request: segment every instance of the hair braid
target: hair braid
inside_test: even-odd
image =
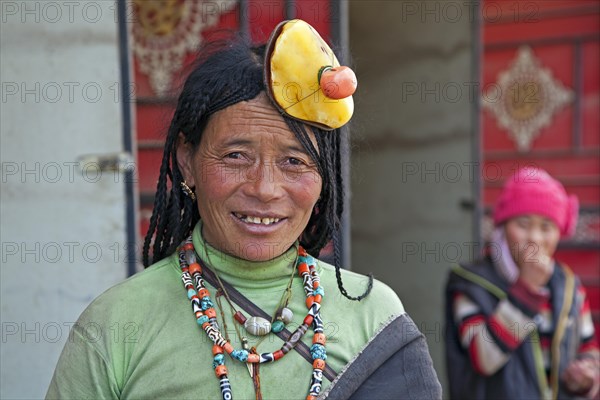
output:
[[[165,181],[165,191],[163,205],[160,216],[157,223],[156,233],[154,241],[153,252],[153,261],[160,259],[164,256],[164,247],[165,235],[169,221],[168,216],[168,210],[170,209],[172,200],[171,196],[172,188],[169,190]],[[166,178],[167,176],[170,180],[172,175],[169,164],[170,156],[167,154],[167,164],[165,170]],[[172,137],[168,144],[170,149],[173,145],[174,141]]]
[[[143,250],[143,261],[145,266],[150,265],[148,254],[151,240],[154,235],[154,241],[152,262],[156,262],[173,252],[181,240],[187,236],[199,218],[197,210],[187,213],[185,221],[182,215],[186,198],[181,193],[181,184],[183,177],[177,165],[177,149],[180,132],[195,147],[200,140],[195,138],[196,133],[202,130],[207,119],[206,112],[209,97],[189,88],[182,92],[178,102],[178,106],[166,138],[154,207]],[[171,183],[171,188],[166,187],[169,179]]]
[[[167,210],[169,223],[166,228],[165,237],[165,241],[163,244],[163,249],[165,249],[165,255],[172,253],[180,242],[173,234],[181,229],[181,217],[183,202],[182,196],[184,196],[181,189],[181,183],[183,180],[176,161],[176,156],[177,146],[173,146],[171,154],[172,166],[172,179],[171,192],[169,198],[169,209]]]
[[[317,149],[313,144],[307,131],[305,125],[291,118],[283,116],[288,126],[313,160],[317,166],[318,172],[322,180],[321,200],[318,201],[315,208],[317,209],[311,216],[300,241],[303,246],[309,253],[318,254],[328,241],[328,235],[323,235],[320,226],[325,222],[320,210],[325,208],[327,204],[327,198],[330,191],[327,177],[330,175],[326,173],[326,156],[322,157],[320,153],[326,154],[327,150],[323,144],[326,133],[314,127],[313,131],[317,144]]]
[[[183,196],[182,213],[181,223],[180,224],[177,231],[175,233],[175,237],[174,244],[175,246],[186,238],[195,225],[199,219],[198,209],[195,201],[187,196]]]
[[[343,296],[351,300],[360,301],[368,295],[372,289],[373,283],[373,277],[372,273],[367,274],[368,280],[367,287],[365,291],[360,295],[356,297],[350,296],[347,292],[343,285],[341,274],[341,269],[338,262],[341,257],[340,252],[339,240],[336,234],[333,237],[333,245],[335,264],[336,277],[338,288]]]
[[[173,145],[172,132],[178,131],[177,126],[178,122],[176,117],[174,117],[165,144],[162,161],[157,184],[157,191],[154,199],[153,212],[150,220],[150,224],[144,241],[143,252],[143,264],[146,266],[150,265],[149,256],[149,250],[151,242],[155,232],[157,232],[157,237],[154,242],[153,251],[152,262],[157,261],[157,256],[160,252],[159,239],[157,229],[158,222],[162,221],[165,208],[166,208],[167,186],[167,178],[169,167],[169,157],[170,149]]]
[[[320,199],[317,205],[317,211],[313,216],[312,224],[308,224],[313,227],[309,230],[314,247],[320,249],[325,246],[331,237],[331,233],[335,226],[329,223],[336,218],[331,218],[333,210],[331,208],[332,199],[335,195],[335,189],[331,184],[331,170],[329,161],[330,157],[329,152],[331,151],[328,136],[329,132],[319,132],[315,129],[313,129],[321,153],[320,162],[323,173],[321,173],[323,185]]]
[[[339,129],[334,132],[331,144],[332,148],[330,152],[332,155],[330,165],[331,186],[335,189],[335,195],[332,199],[332,218],[335,218],[334,224],[336,230],[338,230],[341,224],[344,205],[344,183],[342,176],[342,166],[341,159],[342,161],[341,146],[341,133]]]

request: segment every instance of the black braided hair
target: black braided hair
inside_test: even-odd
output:
[[[264,46],[253,47],[244,40],[237,39],[224,42],[214,42],[203,47],[180,93],[175,111],[168,129],[149,228],[145,237],[143,249],[143,263],[146,267],[172,254],[180,243],[189,235],[200,218],[196,202],[182,192],[183,177],[177,163],[177,149],[180,133],[195,151],[199,145],[208,120],[213,113],[239,102],[253,99],[265,90],[263,76]],[[341,171],[340,131],[327,131],[304,124],[287,116],[282,115],[288,126],[316,164],[322,183],[321,195],[300,239],[300,243],[309,253],[318,255],[324,246],[333,238],[334,262],[339,290],[346,297],[353,300],[360,300],[367,296],[371,289],[373,280],[370,274],[366,292],[356,297],[350,296],[343,286],[339,264],[340,250],[337,238],[343,206],[343,183]],[[308,128],[315,134],[317,149],[310,139]]]

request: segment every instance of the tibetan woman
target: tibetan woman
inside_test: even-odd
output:
[[[441,398],[441,390],[423,336],[405,312],[396,294],[383,283],[316,259],[321,249],[333,238],[335,255],[340,252],[335,240],[343,207],[339,128],[348,122],[353,112],[354,72],[340,65],[331,50],[312,27],[299,19],[280,23],[265,46],[255,48],[239,40],[205,46],[184,85],[168,131],[152,215],[143,250],[145,270],[103,293],[83,312],[59,360],[47,398],[298,399]],[[107,334],[94,341],[85,331],[92,324],[109,333],[111,326],[130,324],[132,335],[117,339]]]

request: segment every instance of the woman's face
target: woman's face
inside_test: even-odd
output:
[[[558,227],[553,220],[537,214],[525,214],[510,219],[506,222],[505,227],[506,236],[512,256],[518,266],[521,267],[526,263],[544,263],[553,256],[560,239],[560,232]]]
[[[190,145],[180,142],[178,149],[179,164],[188,185],[195,188],[200,216],[203,222],[203,234],[206,241],[218,249],[234,256],[253,261],[265,261],[282,254],[297,240],[305,228],[321,192],[322,181],[315,164],[291,131],[281,116],[262,93],[253,100],[238,103],[216,113],[209,120],[197,151],[192,151]],[[311,132],[311,140],[315,141]]]

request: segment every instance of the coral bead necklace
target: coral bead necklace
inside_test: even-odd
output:
[[[293,313],[288,307],[292,292],[292,285],[294,276],[298,262],[298,254],[296,257],[290,279],[277,308],[275,315],[269,320],[259,316],[253,316],[246,318],[233,304],[215,268],[213,268],[210,258],[210,253],[206,252],[207,264],[213,271],[219,285],[217,295],[217,301],[220,292],[224,295],[232,311],[233,318],[239,325],[243,326],[246,332],[254,336],[261,336],[265,337],[269,332],[278,333],[282,331],[286,325],[290,323],[293,317]],[[202,237],[202,244],[205,248],[207,245]],[[237,325],[234,325],[239,334]]]
[[[213,343],[213,366],[216,375],[219,380],[223,400],[232,400],[233,396],[225,361],[224,353],[228,354],[233,359],[246,363],[258,363],[275,362],[292,350],[311,326],[314,332],[312,345],[310,351],[313,361],[313,371],[306,400],[314,400],[320,392],[325,367],[326,353],[325,347],[326,339],[323,329],[323,323],[320,316],[320,303],[324,293],[316,267],[315,259],[307,254],[303,248],[299,247],[296,265],[299,275],[303,280],[303,286],[306,294],[307,316],[280,349],[269,353],[253,354],[245,349],[236,350],[223,336],[217,322],[216,312],[208,290],[205,285],[202,275],[202,268],[197,257],[191,236],[180,245],[179,260],[182,273],[181,278],[197,322]]]
[[[288,307],[289,301],[291,300],[293,279],[295,275],[298,258],[297,253],[289,280],[286,288],[280,301],[275,314],[270,320],[264,318],[260,316],[253,316],[247,319],[241,312],[237,310],[228,294],[227,290],[212,263],[210,259],[210,252],[206,252],[206,264],[212,271],[218,284],[217,291],[215,299],[219,309],[223,326],[221,330],[224,334],[227,341],[230,341],[228,334],[225,312],[222,304],[221,297],[225,297],[230,307],[232,316],[235,321],[233,325],[238,336],[241,340],[243,349],[250,351],[250,354],[258,354],[257,349],[261,343],[267,336],[269,332],[277,333],[282,332],[285,327],[293,318],[293,312]],[[246,363],[251,378],[254,386],[256,400],[263,400],[260,383],[260,378],[259,363]],[[262,336],[259,341],[250,347],[246,335],[242,335],[238,326],[242,326],[248,334],[255,336]],[[206,248],[207,244],[202,236],[202,246]]]

